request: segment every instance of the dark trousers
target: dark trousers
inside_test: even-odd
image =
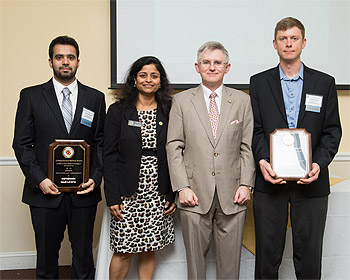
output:
[[[86,207],[76,208],[72,203],[71,198],[69,193],[64,193],[64,198],[58,208],[52,208],[30,207],[33,227],[35,232],[35,236],[37,252],[37,264],[36,275],[37,279],[59,279],[58,260],[60,247],[63,240],[66,227],[68,224],[68,233],[71,244],[72,252],[72,270],[71,279],[94,279],[94,266],[92,250],[93,230],[97,207],[97,205]]]
[[[256,243],[255,279],[278,279],[278,270],[281,263],[285,244],[286,230],[288,219],[288,205],[290,202],[290,212],[293,242],[293,259],[295,271],[297,279],[321,279],[322,247],[328,204],[328,196],[323,197],[311,198],[305,197],[301,190],[301,187],[294,182],[288,182],[286,186],[281,186],[281,190],[277,193],[271,194],[255,191],[253,200]]]

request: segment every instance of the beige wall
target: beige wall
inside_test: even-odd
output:
[[[13,135],[14,119],[20,90],[25,87],[47,81],[51,76],[52,72],[47,63],[48,56],[47,51],[49,42],[56,36],[65,34],[74,37],[79,43],[81,50],[81,61],[77,76],[81,81],[98,89],[106,94],[107,106],[112,102],[111,92],[108,88],[110,83],[109,14],[109,0],[96,0],[92,1],[80,0],[46,0],[36,1],[0,0],[0,124],[0,158],[14,157],[11,145]],[[34,251],[35,247],[33,234],[28,207],[20,202],[24,178],[18,166],[0,166],[0,253],[13,252]],[[339,95],[339,99],[342,122],[344,133],[340,149],[341,152],[350,152],[350,132],[349,128],[350,120],[350,91],[341,91]],[[338,162],[331,167],[333,173],[349,178],[349,162]],[[100,203],[94,237],[94,248],[97,243],[99,234],[103,204]],[[69,246],[66,240],[62,250],[61,264],[70,264]]]
[[[350,148],[350,91],[341,90],[343,91],[338,91],[339,104],[340,116],[342,127],[342,137],[339,149],[339,153],[348,153],[347,160],[339,161],[333,161],[330,166],[330,173],[344,178],[350,179],[350,161],[349,163],[350,155],[349,156]]]
[[[81,61],[77,76],[79,80],[100,90],[106,94],[107,105],[112,102],[111,92],[108,88],[110,84],[109,0],[96,0],[92,1],[78,0],[42,0],[36,1],[0,0],[0,110],[0,157],[13,157],[12,143],[15,114],[20,90],[28,86],[45,82],[51,78],[52,72],[48,65],[48,46],[51,40],[59,35],[68,35],[73,37],[79,42],[81,53],[80,57]],[[30,219],[29,208],[21,202],[21,197],[24,178],[18,166],[0,166],[0,253],[12,252],[35,251],[34,237]],[[69,244],[66,239],[61,250],[61,264],[70,264],[70,251]],[[103,204],[100,202],[95,229],[94,242],[94,247],[96,247],[99,235]]]

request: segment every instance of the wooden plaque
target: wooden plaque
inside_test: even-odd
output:
[[[84,189],[80,186],[89,180],[90,156],[90,146],[83,140],[56,140],[49,145],[48,166],[48,177],[58,189],[60,192],[75,192]]]

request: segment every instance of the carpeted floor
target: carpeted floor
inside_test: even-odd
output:
[[[35,279],[35,269],[22,269],[20,270],[1,270],[0,273],[0,278],[1,280],[14,279],[27,279],[27,280],[31,279]],[[60,266],[59,269],[60,280],[67,279],[71,279],[71,267],[69,266]]]

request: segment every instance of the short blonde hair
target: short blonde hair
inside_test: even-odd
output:
[[[293,27],[298,27],[296,28],[300,29],[302,35],[302,39],[306,38],[305,37],[305,28],[303,24],[297,19],[292,17],[286,17],[279,21],[276,25],[274,33],[274,38],[276,41],[277,32],[280,31],[284,31]]]

